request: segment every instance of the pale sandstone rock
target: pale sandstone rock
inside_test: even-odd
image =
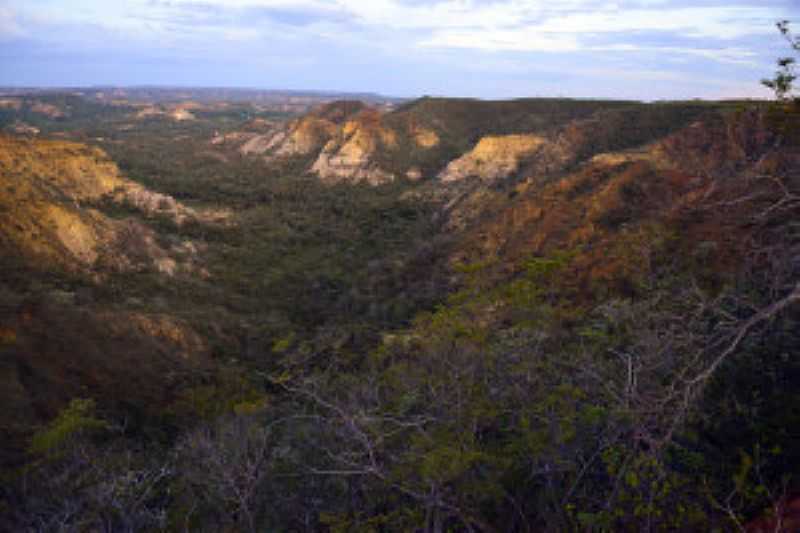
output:
[[[41,141],[0,137],[0,240],[17,253],[38,261],[54,262],[70,270],[81,270],[98,266],[115,270],[151,268],[168,275],[199,270],[197,248],[184,244],[178,261],[158,244],[155,232],[133,219],[122,221],[110,219],[85,204],[105,198],[130,205],[147,214],[157,214],[169,217],[179,224],[191,219],[205,223],[226,224],[231,214],[218,210],[194,210],[183,205],[170,196],[154,192],[121,177],[117,168],[101,150],[76,143],[57,141]]]
[[[423,176],[421,170],[417,167],[411,167],[406,173],[406,178],[411,181],[415,182],[420,180]]]
[[[368,130],[354,121],[350,121],[342,128],[341,137],[328,142],[311,168],[311,172],[317,174],[321,180],[327,183],[349,182],[355,183],[364,181],[372,185],[377,185],[394,181],[393,175],[377,167],[372,160],[372,156],[378,148],[383,146],[385,142],[396,143],[396,138],[393,133],[382,133]]]
[[[486,182],[494,182],[508,177],[519,169],[520,164],[526,159],[534,155],[546,143],[544,138],[534,135],[507,135],[503,136],[489,136],[482,138],[472,150],[449,164],[438,176],[439,180],[443,182],[450,182],[459,181],[469,177],[476,177]]]
[[[432,130],[424,128],[416,128],[413,132],[414,140],[418,146],[427,149],[432,148],[438,145],[440,141],[439,136]]]

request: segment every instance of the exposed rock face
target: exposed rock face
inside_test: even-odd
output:
[[[188,109],[184,108],[177,108],[171,112],[170,115],[174,120],[179,121],[193,120],[196,118]]]
[[[394,176],[374,163],[374,156],[378,150],[390,150],[398,147],[398,134],[393,130],[381,125],[381,112],[357,101],[341,101],[329,104],[299,119],[292,121],[283,128],[275,128],[267,133],[251,135],[239,148],[239,152],[245,155],[264,155],[268,161],[300,156],[309,156],[314,158],[308,171],[316,174],[326,183],[348,182],[352,183],[365,182],[375,185],[392,181]],[[422,129],[418,133],[418,143],[427,146],[435,146],[439,139],[434,132]],[[222,137],[211,142],[225,142]]]
[[[42,206],[42,210],[37,212],[37,218],[41,226],[52,228],[56,238],[67,251],[82,264],[91,265],[97,260],[100,248],[111,240],[114,234],[114,229],[107,219],[94,210],[84,213],[66,209],[62,206],[50,204]]]
[[[57,141],[39,141],[0,137],[0,246],[33,261],[52,262],[70,270],[80,270],[98,266],[116,270],[151,269],[169,275],[196,270],[197,255],[166,250],[157,242],[154,231],[135,220],[112,220],[91,205],[105,198],[130,205],[148,215],[157,214],[170,217],[178,224],[190,219],[208,223],[223,223],[228,213],[200,212],[187,208],[169,196],[148,190],[121,177],[117,168],[101,150],[74,143]]]
[[[101,161],[101,152],[70,143],[39,142],[0,137],[0,207],[0,233],[4,240],[24,254],[62,262],[90,265],[97,259],[102,245],[113,240],[113,223],[94,210],[81,210],[78,201],[98,199],[123,184],[110,161]]]
[[[354,101],[342,101],[328,104],[305,116],[290,122],[287,127],[281,130],[275,130],[253,138],[240,148],[241,153],[256,154],[266,154],[268,160],[296,156],[311,155],[323,148],[338,132],[342,124],[355,114],[360,112],[366,107],[362,102]]]
[[[343,182],[352,183],[366,182],[375,186],[395,180],[397,176],[404,176],[411,181],[420,180],[424,175],[417,162],[406,157],[403,151],[427,152],[441,144],[440,134],[430,128],[422,126],[411,120],[394,121],[391,126],[385,122],[386,111],[370,107],[361,102],[353,101],[339,101],[325,105],[303,117],[290,122],[283,127],[275,127],[270,131],[232,139],[230,135],[216,137],[211,143],[220,144],[231,139],[242,143],[238,150],[245,155],[264,155],[267,162],[293,157],[306,156],[312,159],[308,171],[318,176],[323,182],[331,184]],[[387,158],[394,162],[387,166]]]
[[[299,155],[308,155],[321,147],[335,134],[337,127],[334,123],[328,120],[314,116],[308,116],[298,120],[291,124],[289,129],[283,137],[267,143],[268,149],[275,148],[271,155],[273,157],[285,157]]]
[[[443,182],[459,181],[468,177],[477,177],[486,182],[494,182],[508,177],[518,170],[522,161],[533,156],[546,142],[544,138],[534,135],[520,135],[488,136],[481,139],[471,151],[459,158],[449,163],[445,170],[440,173],[438,177]]]
[[[372,185],[377,185],[393,181],[394,176],[379,168],[373,161],[376,151],[390,149],[397,146],[397,137],[395,132],[381,126],[377,113],[363,114],[356,120],[348,121],[341,129],[336,137],[327,143],[311,168],[311,172],[315,173],[326,183],[348,182],[355,183],[364,181]]]
[[[256,155],[263,154],[270,151],[284,141],[287,137],[287,133],[283,131],[272,132],[274,133],[262,134],[256,134],[251,137],[239,148],[239,152],[245,155]]]
[[[154,116],[162,115],[163,111],[154,106],[148,105],[135,113],[134,117],[137,119],[143,119]]]
[[[422,179],[423,175],[421,171],[418,167],[411,167],[406,173],[406,178],[410,181],[414,182],[418,181]]]
[[[52,192],[57,190],[71,200],[96,199],[125,185],[125,181],[119,175],[118,169],[101,150],[72,142],[28,140],[5,136],[0,136],[0,161],[3,178],[14,188],[21,187],[27,191],[26,196],[31,196],[39,187]]]
[[[61,109],[56,106],[42,102],[37,101],[33,103],[30,109],[32,112],[44,115],[52,119],[64,117],[65,113]]]
[[[184,103],[168,105],[146,105],[134,114],[135,119],[144,119],[157,116],[163,116],[180,122],[181,121],[196,120],[196,116],[190,111],[199,107],[195,102],[185,102]]]
[[[0,98],[0,109],[10,109],[18,111],[22,108],[22,103],[21,99],[15,98]]]
[[[419,128],[414,128],[412,132],[414,140],[419,147],[424,148],[432,148],[438,145],[441,140],[435,131],[425,128],[417,127]]]
[[[262,119],[251,121],[249,127],[256,128],[261,131],[234,131],[223,134],[215,133],[214,137],[210,140],[210,144],[215,146],[234,147],[243,155],[260,155],[269,152],[285,140],[287,136],[287,132]]]
[[[223,210],[204,210],[200,211],[186,207],[171,196],[149,190],[138,184],[126,181],[121,187],[115,189],[110,196],[117,202],[127,204],[149,215],[162,215],[171,218],[176,224],[180,225],[189,220],[211,223],[222,223],[230,217],[230,213]]]

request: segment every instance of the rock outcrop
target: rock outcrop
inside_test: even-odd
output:
[[[378,151],[392,150],[398,146],[397,133],[381,125],[379,114],[375,111],[362,113],[356,118],[345,123],[337,133],[324,147],[311,168],[311,172],[317,174],[323,182],[330,183],[347,182],[351,183],[366,182],[372,185],[379,185],[393,181],[395,176],[380,168],[375,162],[375,156]]]
[[[96,267],[124,270],[151,269],[169,275],[197,270],[197,254],[182,254],[165,248],[158,243],[154,231],[135,219],[118,220],[107,217],[98,208],[100,202],[109,201],[130,206],[148,216],[157,215],[167,217],[179,225],[189,219],[204,223],[224,223],[228,215],[224,212],[198,211],[189,208],[167,195],[151,191],[120,176],[118,168],[101,150],[76,143],[0,137],[0,245],[8,251],[37,262],[53,263],[69,270],[84,270]]]
[[[440,137],[436,132],[430,129],[422,127],[413,127],[410,132],[417,146],[427,149],[435,147],[440,143]]]
[[[276,137],[274,142],[267,142],[267,149],[275,149],[267,155],[272,158],[290,157],[300,155],[307,155],[321,148],[337,131],[337,125],[326,119],[311,115],[297,120],[290,124],[287,132],[282,137]]]
[[[459,181],[469,177],[476,177],[487,183],[492,183],[510,176],[519,170],[521,163],[534,156],[547,141],[542,137],[535,135],[516,134],[501,136],[487,136],[482,138],[471,151],[448,164],[444,171],[439,174],[438,179],[444,182],[450,182]]]
[[[39,114],[44,115],[51,119],[56,119],[65,117],[66,113],[61,109],[54,105],[38,101],[34,101],[30,107],[31,112]]]
[[[244,155],[258,155],[266,153],[282,143],[287,138],[287,133],[283,131],[276,131],[276,132],[264,134],[252,134],[239,148],[239,152]]]
[[[325,105],[298,119],[291,121],[282,129],[274,129],[264,134],[258,135],[246,142],[239,150],[244,154],[265,155],[269,161],[290,157],[312,155],[316,153],[326,145],[337,133],[342,125],[352,116],[366,107],[362,102],[352,101],[341,101]]]

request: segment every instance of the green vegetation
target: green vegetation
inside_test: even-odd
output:
[[[485,102],[425,98],[384,116],[388,128],[424,127],[436,132],[441,142],[428,153],[406,139],[380,163],[398,169],[417,164],[430,171],[467,150],[481,137],[490,133],[561,132],[560,142],[577,154],[572,165],[521,182],[514,194],[481,189],[461,229],[448,227],[442,199],[407,181],[381,186],[324,185],[306,174],[309,158],[266,163],[209,143],[215,131],[239,130],[238,107],[179,123],[158,116],[121,129],[116,117],[76,126],[72,137],[97,140],[128,177],[192,207],[230,212],[219,224],[152,214],[104,198],[91,205],[117,221],[134,221],[150,229],[163,250],[191,242],[202,270],[168,276],[146,269],[65,272],[27,264],[4,248],[2,291],[10,319],[0,322],[1,395],[20,411],[4,460],[0,529],[84,531],[656,531],[737,529],[800,489],[799,361],[798,176],[787,169],[798,155],[782,129],[761,118],[784,110],[718,104],[532,100]],[[595,154],[634,149],[645,159],[592,163]]]

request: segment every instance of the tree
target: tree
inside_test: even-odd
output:
[[[772,79],[763,79],[762,84],[774,91],[777,99],[783,101],[792,97],[793,91],[793,83],[797,78],[795,67],[797,62],[795,58],[790,56],[778,58],[777,63],[778,68]],[[787,19],[777,22],[776,25],[781,34],[788,42],[795,55],[800,51],[800,38],[793,35],[789,27],[790,23]]]
[[[72,400],[57,416],[34,434],[29,449],[33,462],[20,471],[20,475],[7,480],[6,495],[11,511],[7,516],[0,516],[0,530],[37,531],[79,531],[128,532],[147,530],[162,530],[167,522],[168,486],[172,474],[172,464],[151,446],[147,450],[124,438],[124,428],[98,417],[94,400],[77,398]]]
[[[221,529],[230,526],[242,531],[256,531],[264,502],[260,494],[267,479],[271,445],[269,432],[261,425],[257,424],[251,416],[223,416],[214,423],[202,425],[182,439],[178,446],[180,460],[183,492],[189,495],[190,504],[185,513],[185,521],[188,528],[194,519],[208,520],[215,516]]]

